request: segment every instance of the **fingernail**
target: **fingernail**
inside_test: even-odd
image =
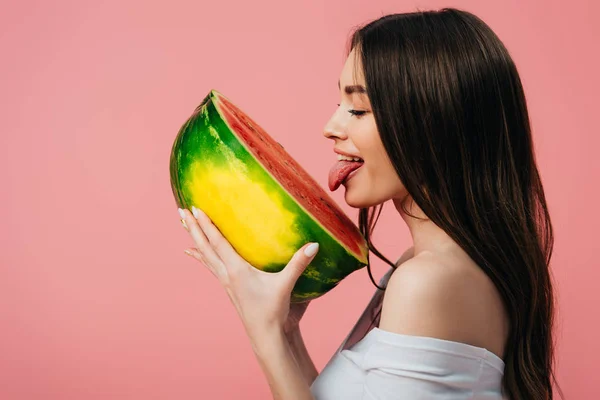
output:
[[[186,249],[185,248],[184,253],[190,256],[192,255],[191,251],[190,251]]]
[[[185,219],[185,214],[183,210],[184,209],[178,208],[178,210],[179,214],[182,219]]]
[[[198,218],[199,216],[198,210],[194,205],[192,208],[192,212],[195,218]]]
[[[314,256],[317,252],[319,248],[319,244],[317,243],[311,243],[310,245],[305,248],[304,252],[306,256],[310,257]]]
[[[186,230],[188,229],[187,225],[184,219],[181,219],[181,222],[183,226]]]

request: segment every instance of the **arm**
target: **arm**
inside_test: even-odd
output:
[[[299,354],[305,354],[306,358],[299,358],[304,361],[297,361],[292,350],[292,346],[283,330],[273,329],[263,334],[251,336],[255,338],[260,338],[252,341],[252,347],[263,372],[266,377],[273,396],[273,400],[315,400],[310,390],[310,384],[307,382],[305,374],[300,365],[310,359],[303,344],[302,345]],[[309,374],[313,374],[309,369]]]
[[[310,387],[294,357],[291,347],[285,335],[285,326],[291,306],[290,301],[293,288],[299,277],[314,258],[318,250],[318,243],[310,243],[300,248],[282,271],[275,273],[266,272],[254,267],[242,258],[203,212],[194,207],[192,211],[179,209],[180,216],[185,222],[184,226],[190,233],[197,247],[186,249],[186,253],[204,264],[219,281],[226,291],[244,326],[260,366],[266,377],[274,398],[278,400],[314,400]]]
[[[286,332],[286,337],[292,351],[294,357],[307,383],[311,385],[319,374],[319,373],[312,360],[304,342],[299,326],[297,325],[304,312],[300,310],[298,320],[294,325],[295,327],[288,332]],[[414,248],[410,246],[401,256],[396,263],[397,266],[413,257],[414,253]]]
[[[298,366],[302,372],[302,374],[309,386],[313,383],[319,374],[319,373],[309,354],[303,339],[302,334],[298,325],[289,332],[286,332],[286,337]],[[396,262],[396,265],[399,265],[413,257],[414,253],[414,247],[411,247],[405,251]],[[302,317],[303,311],[299,316]]]
[[[289,344],[295,359],[308,385],[312,385],[312,384],[318,375],[318,371],[315,366],[309,354],[302,337],[300,329],[298,328],[285,335]]]
[[[286,332],[286,337],[292,351],[294,357],[306,381],[310,387],[319,374],[319,373],[312,360],[304,342],[299,326],[297,324],[290,332]],[[397,266],[413,257],[414,253],[414,247],[410,247],[403,253],[396,263]],[[301,312],[298,321],[302,316],[303,312]]]
[[[263,339],[253,347],[256,356],[267,379],[275,400],[300,399],[315,400],[309,388],[319,374],[309,354],[298,325],[293,329],[279,333],[274,333],[271,340],[268,335],[257,335]],[[413,257],[415,248],[411,247],[405,251],[395,264],[399,265]],[[303,315],[301,311],[299,319]]]

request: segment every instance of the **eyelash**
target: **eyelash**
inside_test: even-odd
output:
[[[363,111],[353,110],[352,109],[347,111],[353,116],[359,117],[367,113],[365,112],[367,111]],[[337,104],[338,108],[340,105],[341,104]]]

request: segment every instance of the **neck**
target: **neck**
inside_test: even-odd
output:
[[[431,251],[445,247],[453,242],[449,236],[440,228],[431,221],[414,201],[410,199],[405,202],[408,213],[401,208],[401,199],[394,199],[393,201],[396,209],[406,224],[410,232],[413,241],[414,249],[414,256],[425,251]]]

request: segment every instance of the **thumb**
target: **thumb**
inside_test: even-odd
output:
[[[286,273],[288,280],[293,287],[300,276],[316,255],[319,249],[319,243],[308,243],[308,244],[299,249],[284,269],[283,271]]]

